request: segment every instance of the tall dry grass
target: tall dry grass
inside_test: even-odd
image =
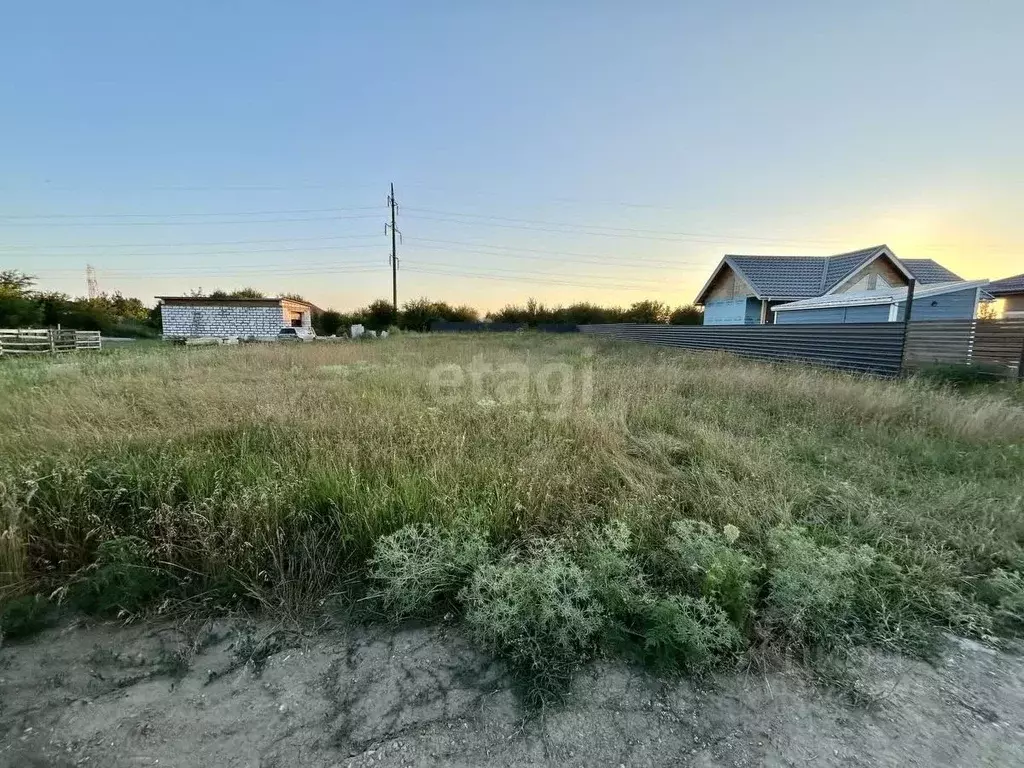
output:
[[[690,518],[737,529],[751,555],[768,558],[781,526],[806,526],[820,546],[851,550],[866,545],[892,559],[900,588],[885,598],[884,611],[930,615],[936,624],[974,621],[975,587],[996,570],[1018,568],[1024,536],[1024,410],[1015,391],[961,395],[916,381],[884,381],[792,366],[758,364],[719,354],[694,354],[574,336],[399,336],[380,342],[129,350],[48,361],[5,361],[0,368],[0,568],[7,590],[81,584],[108,566],[99,555],[103,543],[130,538],[146,545],[145,567],[162,573],[161,589],[178,597],[249,600],[286,608],[316,599],[345,579],[361,578],[376,541],[408,525],[469,526],[502,550],[528,539],[569,540],[585,527],[615,521],[628,525],[640,559],[657,550],[676,521]],[[431,374],[438,364],[472,367],[476,359],[498,367],[520,364],[535,378],[547,365],[570,365],[575,380],[562,403],[530,384],[523,399],[509,399],[507,375],[482,375],[479,392],[466,387],[439,398]]]

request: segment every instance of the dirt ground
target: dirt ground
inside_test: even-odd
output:
[[[668,766],[1024,766],[1024,658],[951,637],[947,655],[939,665],[875,656],[860,687],[878,698],[869,706],[852,706],[839,690],[814,685],[797,668],[765,676],[729,675],[701,683],[661,680],[619,663],[598,663],[583,671],[566,705],[525,720],[500,666],[475,652],[451,627],[397,631],[357,629],[300,634],[257,622],[226,620],[186,629],[170,625],[74,625],[52,630],[32,641],[0,647],[0,766],[316,766]]]

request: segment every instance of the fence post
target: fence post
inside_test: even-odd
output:
[[[911,278],[908,285],[905,306],[904,323],[900,361],[900,374],[904,373],[906,358],[907,344],[916,283],[916,278]]]
[[[1017,378],[1019,382],[1024,382],[1024,340],[1022,340],[1020,355],[1018,365]]]
[[[60,331],[55,331],[51,326],[48,330],[50,353],[56,355],[56,335]]]

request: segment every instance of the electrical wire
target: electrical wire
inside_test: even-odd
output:
[[[380,233],[362,235],[361,234],[309,237],[265,239],[239,240],[166,243],[117,243],[95,244],[59,245],[40,246],[36,245],[12,245],[0,246],[0,251],[6,250],[13,251],[38,250],[109,248],[138,248],[165,247],[170,248],[204,246],[255,244],[305,242],[327,241],[349,239],[368,239],[373,238],[380,239]]]
[[[182,221],[138,221],[126,222],[122,221],[104,222],[62,222],[46,223],[46,227],[102,227],[125,226],[131,227],[144,226],[184,226],[237,225],[296,223],[316,221],[330,221],[379,218],[379,213],[355,215],[266,219],[252,219],[217,221],[188,222]],[[3,222],[0,226],[10,227],[27,226],[40,226],[40,223],[19,221],[17,222]]]

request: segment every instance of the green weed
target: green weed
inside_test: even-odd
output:
[[[369,566],[373,590],[371,594],[383,615],[393,618],[427,617],[450,606],[455,596],[475,570],[490,559],[492,549],[481,535],[471,530],[445,530],[429,525],[411,525],[378,539]]]
[[[480,566],[458,597],[464,608],[466,628],[479,646],[505,659],[511,672],[523,686],[527,703],[536,705],[564,692],[575,669],[592,656],[605,623],[605,615],[594,594],[583,570],[558,546],[540,542],[527,552],[508,555],[498,562]]]

